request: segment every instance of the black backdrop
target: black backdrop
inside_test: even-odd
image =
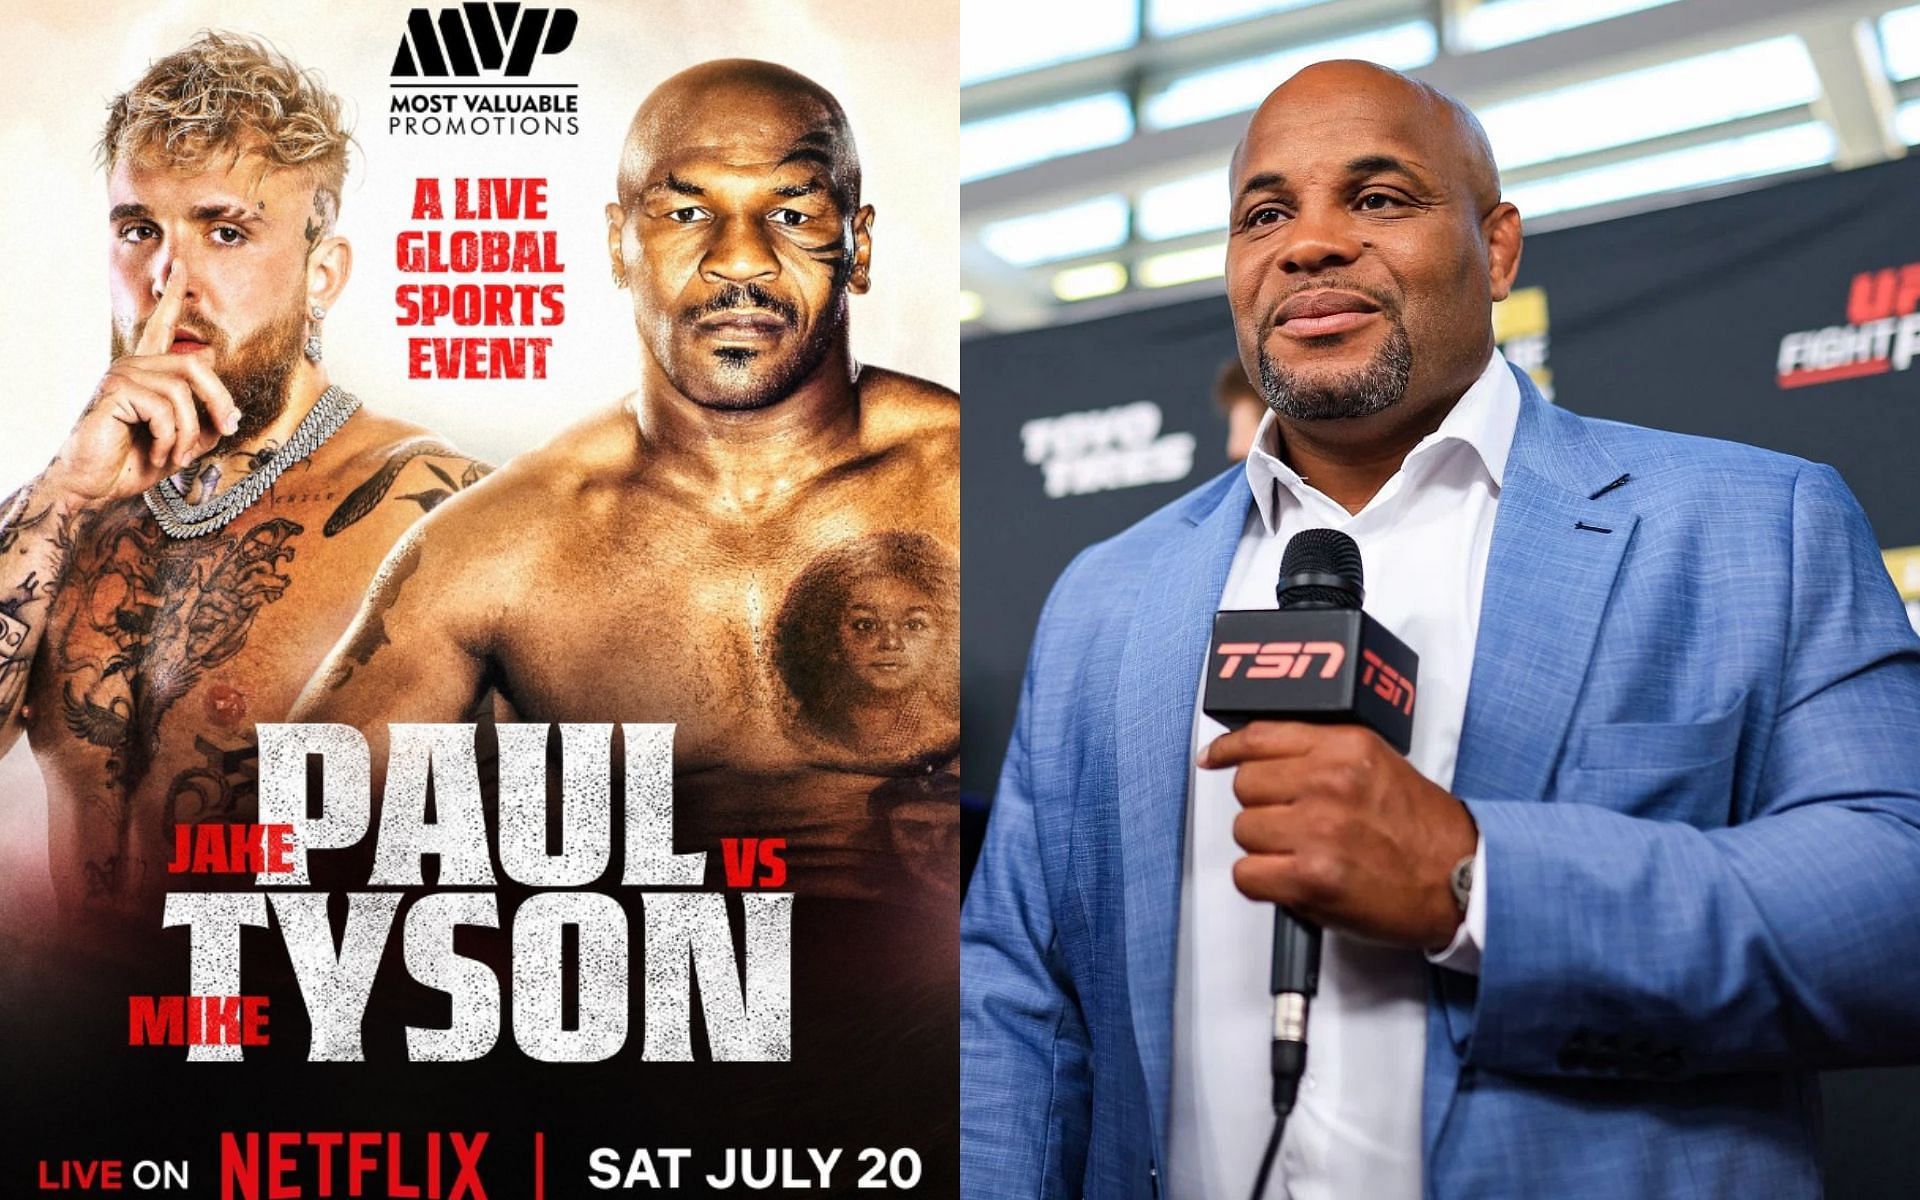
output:
[[[1503,345],[1563,405],[1580,413],[1762,445],[1835,465],[1864,504],[1885,548],[1920,544],[1920,482],[1914,474],[1914,447],[1920,447],[1920,368],[1920,292],[1920,157],[1537,237],[1526,243],[1517,296],[1496,321]],[[1051,583],[1077,550],[1126,526],[1226,467],[1223,424],[1209,398],[1214,371],[1235,349],[1224,299],[1207,299],[1037,332],[971,339],[964,347],[963,785],[973,797],[990,796],[1004,752],[1032,628]],[[1835,1197],[1920,1195],[1920,1069],[1835,1073],[1828,1081],[1828,1186]]]

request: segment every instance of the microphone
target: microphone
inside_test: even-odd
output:
[[[1404,756],[1410,746],[1418,659],[1415,653],[1361,608],[1364,595],[1362,557],[1353,539],[1335,529],[1307,529],[1293,536],[1284,552],[1277,589],[1278,610],[1220,611],[1216,615],[1202,706],[1206,715],[1235,730],[1256,719],[1366,725]],[[1306,1060],[1308,1012],[1317,990],[1322,930],[1276,907],[1270,991],[1274,998],[1274,1024],[1270,1050],[1274,1113],[1283,1120],[1293,1107]]]

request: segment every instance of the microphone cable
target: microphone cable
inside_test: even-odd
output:
[[[1251,1200],[1261,1200],[1267,1188],[1273,1164],[1282,1139],[1287,1117],[1286,1112],[1276,1112],[1273,1128],[1262,1157],[1251,1195]]]

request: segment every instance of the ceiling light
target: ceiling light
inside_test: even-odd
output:
[[[1224,272],[1225,243],[1221,242],[1191,249],[1161,253],[1144,258],[1137,264],[1136,277],[1141,286],[1151,288],[1163,287],[1221,276]]]
[[[1116,260],[1096,263],[1064,269],[1054,274],[1051,283],[1053,294],[1062,301],[1073,302],[1117,293],[1126,287],[1128,278],[1125,266]]]
[[[1114,193],[1064,207],[991,222],[980,227],[980,241],[987,249],[1006,262],[1016,266],[1028,266],[1097,253],[1124,244],[1129,234],[1129,207],[1125,197]]]

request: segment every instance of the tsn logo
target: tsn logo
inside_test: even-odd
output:
[[[578,15],[571,9],[522,8],[521,4],[468,2],[438,11],[437,24],[427,9],[411,9],[390,75],[394,77],[471,77],[496,70],[510,77],[527,77],[537,54],[558,54],[569,47],[578,25]]]
[[[1241,677],[1251,679],[1305,678],[1316,657],[1326,657],[1318,677],[1329,680],[1337,674],[1346,657],[1345,647],[1339,642],[1319,641],[1315,642],[1221,643],[1215,652],[1226,658],[1217,677],[1223,679],[1235,679],[1246,659],[1253,659]]]
[[[1369,687],[1382,699],[1411,716],[1413,711],[1415,689],[1412,683],[1372,651],[1363,648],[1363,668],[1360,682],[1363,687]]]

